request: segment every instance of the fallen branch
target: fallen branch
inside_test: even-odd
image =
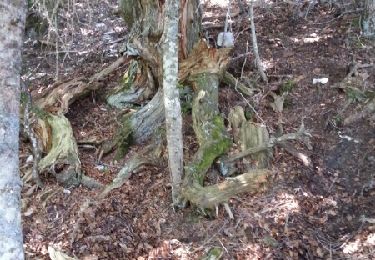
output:
[[[43,184],[41,180],[39,175],[38,166],[41,155],[41,153],[39,149],[39,145],[38,140],[35,135],[34,131],[31,126],[29,112],[30,114],[30,108],[32,105],[32,100],[31,95],[25,84],[22,84],[23,88],[23,94],[26,96],[26,100],[24,102],[24,116],[23,121],[24,131],[25,133],[28,137],[31,143],[32,148],[33,160],[33,166],[31,171],[33,180],[39,188],[43,188]]]
[[[255,91],[257,91],[253,88],[250,88],[246,86],[237,79],[230,73],[225,71],[221,80],[225,83],[233,87],[237,90],[238,89],[242,93],[248,96],[253,96]]]
[[[162,157],[162,137],[154,139],[158,141],[147,146],[141,151],[138,152],[126,162],[125,166],[118,172],[117,176],[113,179],[112,183],[106,186],[98,196],[98,199],[102,199],[105,197],[114,189],[120,188],[132,175],[135,172],[139,170],[142,166],[149,165],[156,165],[158,160]]]
[[[98,195],[93,198],[86,201],[80,208],[77,215],[78,215],[76,223],[74,224],[70,239],[70,243],[73,244],[77,236],[77,232],[79,231],[80,227],[80,219],[82,219],[85,212],[91,207],[99,205],[100,202],[107,197],[108,194],[113,190],[121,187],[132,175],[136,171],[140,170],[141,167],[147,164],[157,164],[157,160],[160,160],[162,153],[162,138],[157,138],[158,142],[149,145],[144,149],[128,160],[125,166],[118,172],[117,176],[113,179],[112,183],[104,187],[102,191]]]

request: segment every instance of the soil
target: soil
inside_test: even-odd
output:
[[[371,64],[359,70],[358,76],[362,81],[361,90],[375,91],[375,43],[361,37],[357,24],[359,13],[345,13],[337,7],[314,5],[306,17],[298,17],[295,6],[277,1],[255,7],[255,19],[260,55],[267,70],[269,84],[259,82],[251,48],[251,33],[247,14],[232,16],[232,30],[236,40],[228,70],[236,77],[252,79],[262,91],[254,97],[246,99],[230,86],[222,85],[220,89],[220,110],[224,116],[228,116],[229,108],[240,105],[253,114],[253,120],[265,124],[271,134],[278,134],[278,116],[269,105],[272,100],[269,91],[280,93],[286,85],[290,86],[282,115],[284,133],[296,132],[302,121],[311,134],[312,150],[298,142],[292,142],[296,149],[310,157],[313,163],[308,167],[281,148],[275,147],[271,167],[272,175],[267,186],[256,194],[242,194],[229,200],[229,204],[235,219],[229,219],[223,207],[219,207],[217,217],[205,217],[192,207],[176,211],[171,207],[171,194],[167,161],[163,157],[159,165],[144,166],[119,188],[114,190],[104,200],[91,202],[85,211],[79,210],[99,192],[81,187],[74,188],[61,187],[52,176],[41,175],[45,188],[38,191],[32,182],[25,183],[23,191],[23,221],[26,259],[49,259],[48,246],[79,259],[199,259],[215,246],[223,250],[222,259],[375,259],[375,121],[369,117],[360,118],[352,124],[344,124],[344,119],[363,110],[368,100],[351,95],[347,90],[335,87],[346,78],[351,64]],[[117,0],[83,2],[78,0],[74,10],[74,18],[69,14],[73,10],[63,9],[60,14],[58,39],[63,50],[59,57],[59,75],[56,77],[56,59],[54,47],[41,44],[47,35],[26,39],[24,52],[24,78],[28,82],[30,90],[42,92],[56,82],[63,82],[79,76],[88,77],[113,62],[120,55],[122,44],[126,38],[127,28],[117,12]],[[117,86],[126,70],[125,65],[103,82],[103,88],[74,103],[67,114],[79,144],[89,139],[102,140],[110,139],[118,126],[117,111],[105,103],[106,90]],[[105,184],[110,183],[130,155],[137,152],[138,147],[133,147],[125,159],[115,161],[113,155],[106,156],[98,163],[96,146],[79,145],[80,158],[85,174]],[[224,21],[227,6],[220,6],[218,0],[204,3],[204,26],[208,40],[213,45]],[[188,114],[185,126],[186,158],[197,148]],[[21,143],[21,172],[25,173],[30,166],[26,161],[31,150],[27,141]],[[328,84],[313,84],[313,78],[328,78]],[[232,14],[240,9],[233,2]],[[220,181],[223,177],[216,177],[215,181]],[[51,42],[56,41],[52,35]]]

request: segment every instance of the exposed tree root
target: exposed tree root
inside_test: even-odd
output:
[[[161,89],[159,89],[150,102],[137,111],[131,114],[127,114],[123,116],[119,130],[116,133],[114,138],[105,142],[103,145],[99,154],[99,161],[102,155],[116,150],[116,158],[122,158],[128,150],[129,146],[134,143],[139,144],[145,142],[153,135],[158,134],[160,128],[165,121],[163,101],[163,94]]]
[[[70,123],[64,116],[59,116],[49,115],[46,120],[47,124],[51,127],[51,136],[47,136],[51,139],[51,148],[46,156],[39,161],[39,171],[43,171],[47,170],[55,176],[59,182],[63,183],[66,186],[76,186],[80,183],[81,177],[81,164],[78,155],[78,150]]]
[[[223,119],[219,116],[218,103],[218,78],[217,74],[200,74],[193,78],[196,91],[192,107],[193,123],[193,127],[200,146],[192,161],[185,168],[186,182],[190,185],[195,182],[203,185],[204,176],[209,168],[217,157],[226,152],[229,148],[231,143],[224,126]]]
[[[132,176],[133,172],[140,168],[140,167],[145,164],[149,162],[148,161],[143,159],[138,156],[136,156],[132,158],[126,164],[118,173],[114,180],[113,180],[111,184],[107,185],[97,198],[101,199],[104,198],[114,189],[120,188],[126,181],[127,180]]]
[[[196,93],[193,103],[193,127],[197,137],[200,147],[193,160],[185,168],[185,178],[182,193],[184,198],[200,208],[213,208],[219,204],[225,202],[231,197],[241,192],[258,190],[260,185],[265,182],[265,177],[268,170],[261,170],[251,173],[241,175],[235,178],[213,186],[203,187],[203,180],[208,169],[216,158],[227,151],[231,143],[226,133],[222,118],[219,115],[217,99],[218,91],[218,78],[217,74],[200,74],[190,79],[194,82]]]
[[[48,115],[47,120],[48,124],[51,128],[51,134],[52,144],[51,148],[46,156],[40,160],[38,167],[39,171],[47,170],[55,176],[59,182],[68,187],[82,184],[90,188],[96,188],[101,186],[100,184],[92,180],[88,177],[83,177],[81,170],[81,164],[78,155],[78,148],[74,138],[70,122],[63,116]]]
[[[43,92],[42,96],[35,94],[33,98],[35,100],[35,104],[39,109],[56,114],[64,114],[68,112],[69,106],[78,99],[88,94],[92,91],[97,89],[102,86],[100,81],[111,74],[121,66],[127,61],[127,57],[120,57],[120,58],[104,69],[90,77],[89,79],[77,78],[74,79],[65,83],[55,85],[50,90]]]
[[[109,192],[122,186],[126,180],[130,178],[132,174],[139,170],[142,166],[147,165],[157,165],[159,160],[162,156],[162,138],[160,137],[140,151],[138,152],[128,160],[123,168],[118,172],[117,176],[113,179],[112,183],[106,186],[103,190],[98,196],[99,200],[100,199],[104,198]]]
[[[230,73],[228,72],[224,72],[221,80],[225,83],[238,90],[243,94],[247,95],[248,96],[253,96],[256,91],[256,89],[248,87],[237,79]]]
[[[121,187],[135,172],[140,170],[143,166],[151,164],[155,165],[162,155],[162,138],[159,138],[154,142],[147,146],[141,151],[137,153],[127,161],[126,165],[121,169],[117,175],[113,180],[112,183],[104,187],[98,195],[82,204],[78,212],[78,216],[77,221],[74,226],[70,239],[71,239],[71,244],[76,240],[77,233],[80,228],[80,224],[79,222],[83,215],[89,208],[97,205],[113,190]]]
[[[205,187],[203,187],[197,183],[191,186],[187,189],[184,189],[183,193],[184,197],[188,198],[190,202],[202,208],[206,208],[213,209],[217,205],[224,202],[228,201],[228,199],[239,193],[248,192],[253,193],[258,192],[261,186],[267,182],[267,176],[269,175],[270,171],[266,169],[259,169],[252,172],[242,174],[234,178],[230,178],[223,182],[218,184]]]
[[[131,142],[138,143],[138,144],[146,141],[162,126],[165,120],[163,101],[163,94],[160,87],[157,92],[149,103],[131,115],[125,115],[122,124],[122,128],[117,133],[115,139],[108,142],[103,149],[105,153],[117,149],[124,151],[123,148],[128,146]],[[179,67],[179,82],[191,81],[190,80],[189,76],[199,74],[205,71],[208,73],[216,73],[220,75],[222,70],[228,62],[228,56],[230,49],[210,49],[204,41],[200,41],[191,52],[188,58],[180,62]],[[155,60],[155,57],[151,59],[148,54],[148,60]]]
[[[35,95],[34,99],[36,107],[33,109],[38,117],[37,123],[34,128],[43,150],[48,154],[39,161],[38,168],[39,171],[48,171],[56,176],[57,180],[67,186],[74,186],[80,184],[93,188],[102,186],[95,181],[83,175],[81,171],[81,164],[79,160],[77,146],[70,123],[64,115],[68,110],[70,105],[79,98],[97,89],[101,86],[100,81],[108,76],[125,63],[127,59],[122,57],[109,66],[86,80],[79,78],[55,86],[48,91],[45,91],[41,96]]]

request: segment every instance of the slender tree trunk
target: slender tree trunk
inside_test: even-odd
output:
[[[18,147],[19,121],[20,89],[21,53],[26,12],[26,1],[22,0],[1,0],[0,5],[0,86],[0,189],[0,259],[24,259],[23,250],[23,243],[21,219],[21,215],[20,196],[22,184],[19,174]]]
[[[169,0],[166,5],[166,12],[164,24],[164,31],[163,36],[164,40],[163,47],[163,96],[165,112],[166,126],[166,132],[168,147],[168,156],[169,168],[171,173],[172,189],[172,195],[173,203],[177,206],[180,195],[180,190],[183,171],[183,147],[182,124],[181,107],[180,105],[179,92],[177,88],[178,78],[178,36],[179,0]]]
[[[252,37],[253,50],[255,58],[256,65],[258,69],[258,71],[263,81],[267,83],[268,81],[268,79],[264,71],[264,69],[262,61],[261,61],[258,49],[258,46],[256,33],[254,19],[254,13],[253,8],[254,2],[252,1],[250,1],[249,10],[249,16],[251,25]]]
[[[363,23],[363,31],[365,36],[368,37],[375,37],[375,0],[365,0],[365,11]]]
[[[224,183],[220,185],[204,187],[204,180],[207,171],[217,157],[228,151],[230,144],[223,121],[218,110],[218,91],[219,81],[222,76],[227,64],[230,50],[225,48],[219,49],[209,48],[205,42],[200,39],[202,13],[200,9],[199,0],[174,0],[168,1],[144,0],[121,0],[121,7],[125,21],[132,28],[126,48],[126,53],[130,56],[138,56],[137,62],[141,64],[142,71],[148,71],[158,92],[145,108],[139,110],[124,122],[126,132],[122,136],[129,136],[127,129],[131,129],[133,140],[139,142],[149,138],[165,119],[167,127],[169,165],[172,173],[173,201],[176,206],[183,206],[184,202],[188,201],[202,208],[211,208],[220,203],[226,202],[228,198],[247,189],[256,190],[264,181],[265,171],[254,176],[246,176],[240,179],[237,184]],[[199,143],[199,148],[191,162],[186,163],[184,170],[185,175],[182,180],[182,154],[181,116],[178,93],[176,88],[177,80],[181,83],[192,87],[195,92],[192,105],[193,128]],[[162,95],[164,106],[159,101]],[[134,85],[142,86],[135,81]],[[179,9],[177,1],[181,1]]]

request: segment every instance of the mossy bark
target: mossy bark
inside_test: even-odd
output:
[[[124,156],[128,149],[131,144],[138,143],[138,144],[143,143],[149,139],[153,134],[160,132],[159,129],[164,121],[164,108],[162,98],[162,91],[160,88],[151,101],[137,111],[132,114],[127,114],[122,117],[120,126],[115,135],[114,140],[109,140],[103,145],[102,150],[104,154],[115,151],[116,155],[116,158],[120,158]]]
[[[196,182],[203,186],[205,174],[216,158],[227,151],[231,144],[231,142],[226,132],[223,120],[219,115],[218,102],[218,90],[219,78],[217,74],[210,74],[199,74],[190,79],[193,83],[195,90],[195,95],[193,99],[192,109],[193,127],[200,147],[193,160],[185,167],[186,181],[186,185],[190,185]]]
[[[210,73],[202,73],[189,78],[191,80],[195,90],[195,94],[192,107],[193,121],[193,127],[199,144],[199,148],[193,159],[185,168],[185,177],[182,192],[184,198],[200,208],[213,208],[219,204],[225,202],[231,197],[242,192],[256,192],[266,181],[269,172],[265,169],[253,171],[216,185],[203,187],[206,173],[211,166],[214,160],[228,151],[232,143],[226,131],[223,120],[220,115],[218,107],[218,97],[219,73],[212,74]]]

